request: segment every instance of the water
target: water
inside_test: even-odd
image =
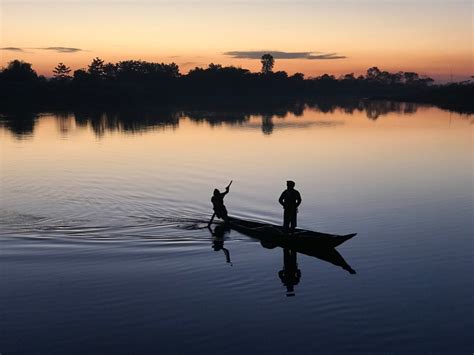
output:
[[[306,107],[265,110],[214,110],[146,111],[131,109],[124,113],[79,112],[4,115],[0,132],[1,145],[0,268],[0,353],[5,354],[28,353],[324,353],[471,353],[474,348],[473,250],[474,184],[474,118],[444,111],[436,108],[383,102],[353,107]],[[282,212],[277,201],[287,179],[294,179],[303,198],[297,223],[303,228],[339,234],[359,233],[337,249],[357,274],[353,275],[337,265],[300,253],[296,257],[301,276],[292,297],[278,275],[284,266],[283,248],[265,249],[260,242],[233,230],[217,242],[205,226],[211,214],[210,195],[214,187],[223,188],[231,178],[235,181],[225,202],[232,216],[281,224]],[[229,261],[222,247],[229,251]]]

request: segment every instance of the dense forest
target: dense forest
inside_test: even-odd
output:
[[[13,61],[0,71],[0,106],[8,110],[19,106],[37,109],[64,109],[87,105],[104,106],[129,104],[179,105],[232,104],[236,103],[263,104],[276,101],[330,98],[347,98],[384,99],[433,104],[443,108],[469,113],[474,112],[474,81],[469,81],[445,84],[435,84],[433,79],[413,72],[387,72],[375,67],[369,68],[365,75],[357,76],[351,73],[337,77],[327,74],[316,77],[306,78],[301,72],[290,75],[283,71],[273,71],[274,58],[269,54],[262,56],[262,71],[254,72],[238,67],[221,65],[212,63],[206,68],[197,67],[182,75],[176,63],[158,63],[136,60],[127,60],[114,63],[106,63],[99,58],[94,58],[87,68],[74,71],[61,62],[53,70],[54,75],[51,79],[37,74],[31,64],[18,60]]]

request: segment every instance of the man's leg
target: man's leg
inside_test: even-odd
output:
[[[291,232],[294,232],[295,228],[296,230],[297,220],[297,214],[296,212],[292,212],[291,219],[291,224],[290,222],[291,227],[290,228]]]
[[[221,218],[225,221],[223,222],[228,223],[229,219],[228,218],[228,213],[226,208],[224,207],[222,211],[222,213]]]
[[[283,225],[285,233],[288,232],[290,223],[290,214],[288,210],[284,210],[284,221]]]
[[[208,227],[209,229],[213,221],[215,216],[216,216],[216,213],[214,212],[209,222],[208,223]]]

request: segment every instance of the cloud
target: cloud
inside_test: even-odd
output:
[[[246,59],[260,59],[263,55],[268,53],[272,55],[275,59],[296,59],[319,60],[324,60],[343,59],[348,57],[334,53],[308,52],[294,52],[272,51],[229,51],[222,54],[229,56],[233,58]]]
[[[338,53],[322,53],[317,55],[309,54],[307,57],[307,59],[314,60],[326,60],[339,59],[343,59],[347,58],[346,56],[337,54]]]
[[[14,47],[2,47],[4,48],[0,48],[2,50],[10,51],[21,52],[25,52],[22,48]]]
[[[48,50],[55,51],[59,53],[75,53],[80,51],[84,51],[82,49],[69,47],[44,47],[42,48],[37,48],[35,49]]]
[[[24,49],[33,50],[44,50],[55,51],[59,53],[74,53],[82,51],[85,51],[82,49],[70,47],[50,47],[30,48],[9,47],[2,47],[4,48],[0,48],[0,50],[12,51],[17,52],[28,53],[32,53],[27,51]]]

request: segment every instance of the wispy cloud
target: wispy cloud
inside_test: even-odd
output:
[[[10,51],[19,52],[25,52],[22,48],[14,47],[2,47],[4,48],[0,48],[0,50]]]
[[[0,50],[11,51],[15,52],[28,53],[32,53],[26,50],[43,50],[54,51],[60,53],[74,53],[82,51],[84,51],[83,49],[71,47],[65,47],[57,46],[55,47],[48,47],[30,48],[10,47],[6,47],[0,48]]]
[[[246,59],[259,59],[265,54],[270,54],[276,59],[296,59],[319,60],[326,60],[343,59],[348,57],[334,53],[310,52],[295,52],[273,51],[229,51],[222,54],[229,56],[233,58]]]
[[[322,53],[320,54],[312,54],[308,55],[306,59],[315,60],[325,60],[340,59],[344,59],[348,56],[340,55],[337,53]]]
[[[74,53],[79,52],[84,50],[82,49],[70,47],[44,47],[42,48],[36,48],[34,49],[46,50],[55,51],[61,53]]]

